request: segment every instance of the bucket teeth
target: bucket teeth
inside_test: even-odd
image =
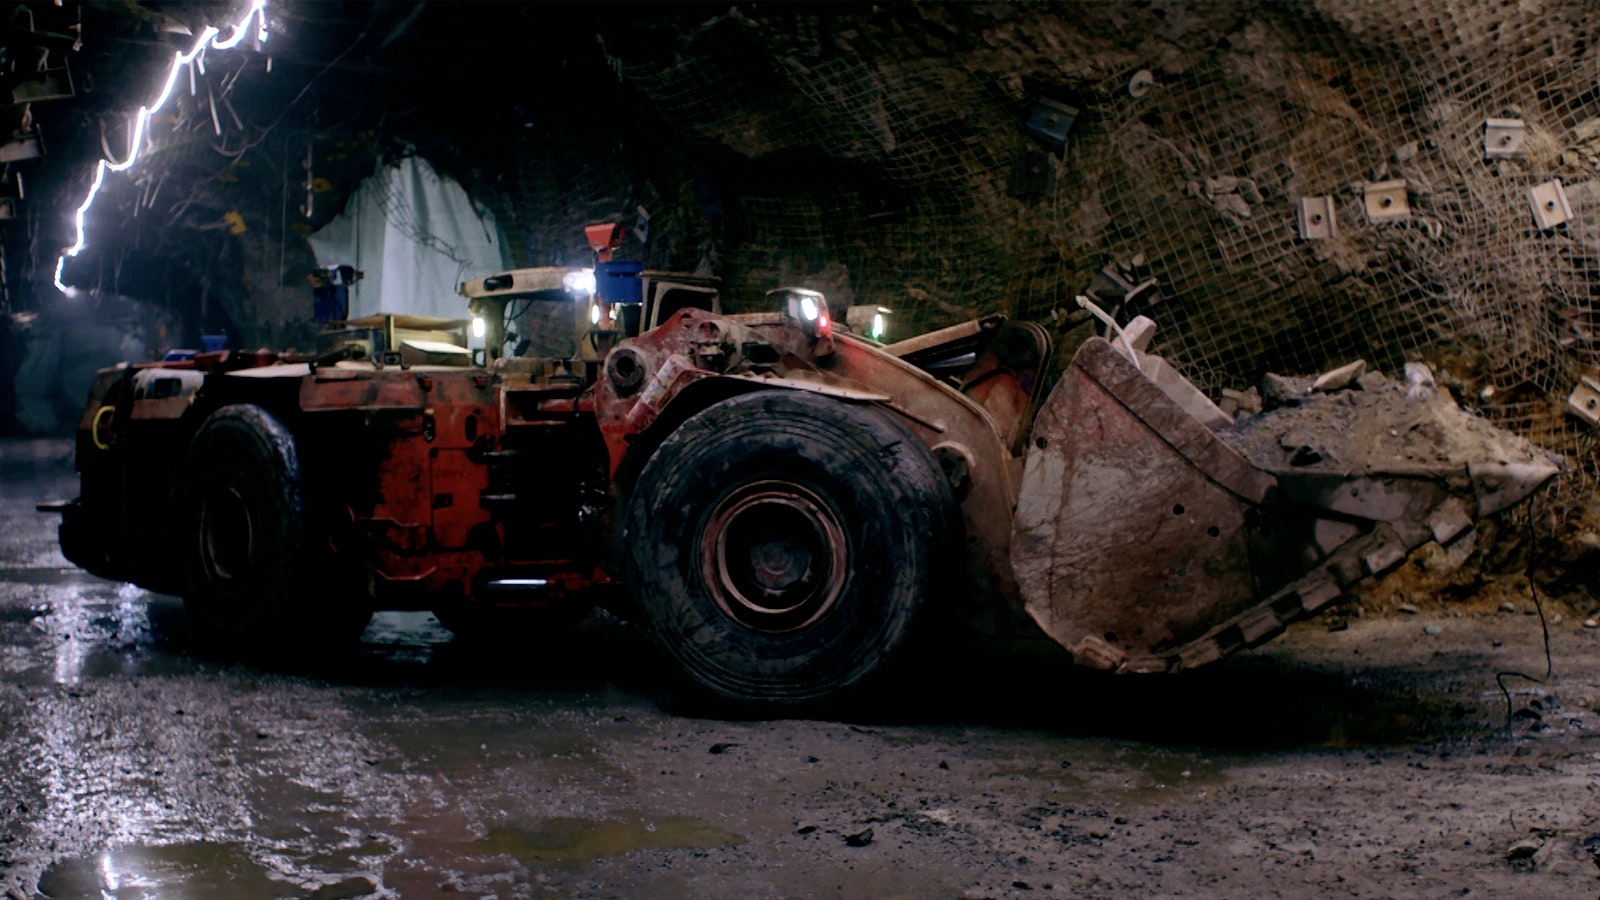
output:
[[[1561,471],[1558,467],[1547,462],[1515,463],[1502,461],[1487,464],[1471,463],[1468,468],[1478,505],[1477,516],[1483,518],[1514,506],[1540,489]]]
[[[1414,396],[1379,379],[1342,392],[1301,399],[1214,432],[1183,402],[1188,393],[1170,391],[1100,339],[1086,341],[1036,419],[1015,511],[1011,559],[1028,612],[1045,632],[1091,667],[1124,672],[1170,671],[1195,667],[1270,639],[1291,622],[1317,613],[1357,584],[1399,568],[1412,552],[1431,541],[1459,546],[1474,533],[1474,522],[1525,501],[1561,472],[1559,463],[1534,444],[1468,413],[1437,392]]]

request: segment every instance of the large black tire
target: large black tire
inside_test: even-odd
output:
[[[949,570],[957,527],[949,488],[927,447],[886,412],[800,392],[758,392],[723,401],[690,418],[655,451],[631,491],[622,538],[630,588],[658,640],[696,686],[721,699],[743,704],[788,707],[815,705],[858,689],[906,650],[927,600]]]
[[[185,604],[192,629],[203,642],[230,651],[270,651],[287,655],[311,646],[322,647],[359,636],[371,614],[364,597],[353,595],[351,578],[332,577],[344,570],[311,549],[296,441],[286,426],[266,410],[248,403],[221,407],[199,427],[189,447],[181,502]],[[330,591],[339,593],[319,608],[314,601]]]

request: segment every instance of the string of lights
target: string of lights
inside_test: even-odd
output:
[[[251,30],[252,19],[256,22],[255,34],[257,42],[264,43],[268,37],[265,10],[267,0],[253,0],[242,17],[231,26],[230,34],[224,39],[222,29],[207,25],[188,52],[177,52],[159,94],[152,103],[141,106],[132,119],[127,157],[118,163],[106,157],[97,161],[95,173],[86,197],[75,213],[76,242],[60,255],[55,270],[54,285],[65,294],[68,289],[62,278],[66,260],[79,254],[86,246],[85,217],[97,196],[107,172],[122,172],[131,168],[139,158],[147,127],[152,116],[163,108],[172,95],[179,76],[198,61],[202,74],[204,70],[204,54],[210,50],[229,50],[238,45]]]

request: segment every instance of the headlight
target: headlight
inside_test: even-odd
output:
[[[569,292],[586,297],[595,293],[596,283],[593,269],[583,269],[566,273],[563,277],[563,287]]]
[[[791,318],[796,320],[807,334],[814,338],[832,337],[832,327],[826,297],[818,291],[800,288],[782,288],[768,292],[768,297],[783,302],[785,313]]]
[[[845,310],[845,320],[850,330],[856,333],[864,335],[876,341],[883,341],[887,333],[888,320],[891,313],[889,308],[873,304],[850,306]]]

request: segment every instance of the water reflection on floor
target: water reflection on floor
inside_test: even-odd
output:
[[[352,653],[277,669],[213,658],[188,648],[180,603],[123,585],[51,573],[22,591],[0,586],[0,664],[8,693],[0,705],[17,769],[0,774],[0,783],[50,813],[0,819],[22,842],[20,875],[33,865],[40,894],[51,897],[273,897],[370,890],[429,897],[444,884],[508,898],[563,878],[582,878],[605,860],[678,851],[725,852],[802,827],[781,809],[792,788],[832,790],[811,774],[814,748],[775,762],[766,723],[675,718],[642,634],[616,620],[596,620],[562,645],[525,655],[459,644],[426,613],[381,613]],[[1401,691],[1353,688],[1333,673],[1266,671],[1250,661],[1157,685],[1084,676],[1047,653],[975,660],[854,712],[853,724],[825,726],[908,759],[951,752],[982,734],[992,749],[958,751],[993,762],[964,776],[1001,792],[1018,791],[1080,807],[1114,788],[1122,803],[1172,803],[1223,789],[1239,756],[1271,747],[1386,746],[1448,731],[1452,713]],[[1050,682],[1067,707],[1014,688]],[[753,771],[711,768],[750,753]],[[1250,696],[1247,708],[1215,698]]]
[[[38,893],[50,898],[104,898],[108,900],[138,900],[145,897],[166,900],[272,900],[297,891],[293,886],[272,879],[263,868],[255,863],[241,845],[197,842],[153,847],[130,846],[109,850],[92,857],[65,859],[50,866],[38,880]]]
[[[1220,796],[1263,759],[1447,742],[1482,732],[1486,711],[1405,668],[1349,670],[1257,654],[1176,678],[1104,678],[1072,669],[1053,647],[969,647],[920,669],[834,720],[727,720],[683,702],[640,628],[601,615],[559,641],[509,641],[493,647],[456,641],[427,612],[380,613],[351,651],[293,663],[237,662],[191,645],[180,601],[92,577],[66,564],[31,506],[36,499],[72,494],[71,473],[44,463],[0,471],[0,652],[0,897],[180,897],[531,896],[539,894],[724,896],[781,894],[790,880],[831,896],[957,896],[972,887],[974,861],[1015,868],[1026,840],[984,836],[991,819],[1021,834],[1059,834],[1055,847],[1113,832],[1112,821],[1146,807],[1165,813]]]

